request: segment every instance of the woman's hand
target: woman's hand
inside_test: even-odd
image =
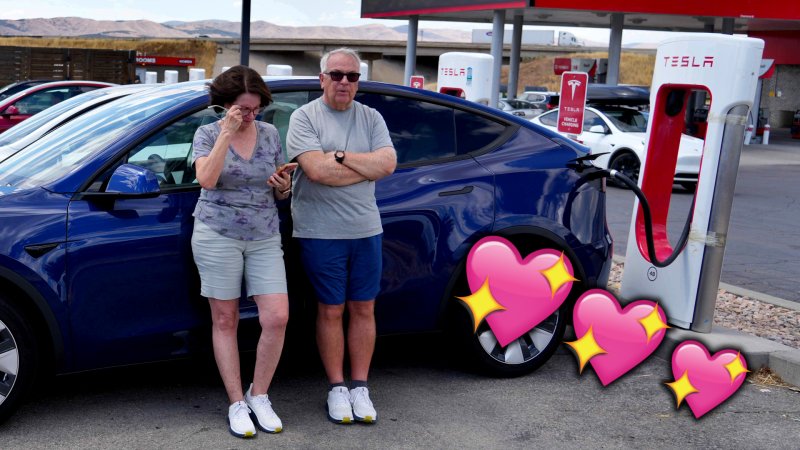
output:
[[[237,131],[240,127],[243,121],[243,117],[239,105],[232,105],[227,111],[225,117],[221,121],[221,129],[228,132],[232,134]]]
[[[269,185],[274,189],[277,196],[281,199],[288,197],[291,191],[291,175],[286,172],[279,173],[274,173],[268,178],[267,183]]]

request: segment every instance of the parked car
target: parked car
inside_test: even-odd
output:
[[[525,91],[517,98],[530,102],[536,107],[544,112],[557,107],[558,103],[558,93],[547,91]]]
[[[113,86],[111,83],[75,80],[77,81],[58,81],[38,84],[16,93],[0,101],[0,133],[44,110],[64,100],[92,90]]]
[[[27,80],[19,81],[3,86],[0,90],[0,100],[4,99],[16,93],[26,89],[30,87],[49,82],[56,81],[51,79],[36,79],[34,80]]]
[[[51,367],[63,373],[210,353],[208,305],[199,292],[199,279],[191,254],[192,213],[200,191],[192,163],[192,139],[198,126],[218,120],[202,81],[160,86],[122,98],[79,115],[0,164],[0,420],[9,415],[32,388],[37,373]],[[603,183],[576,159],[586,156],[585,149],[529,122],[479,104],[428,91],[366,81],[361,83],[357,100],[379,110],[385,118],[398,156],[396,173],[375,183],[384,231],[382,288],[375,305],[379,335],[452,329],[457,344],[442,349],[447,355],[460,348],[476,365],[497,374],[516,375],[532,371],[546,361],[560,343],[575,300],[586,289],[606,286],[611,263],[611,239],[605,223]],[[485,236],[501,236],[511,241],[524,256],[545,247],[563,252],[570,260],[576,279],[568,299],[555,313],[503,348],[484,321],[475,332],[467,309],[456,297],[470,295],[464,266],[471,246]],[[284,134],[292,110],[322,95],[318,79],[267,79],[275,102],[261,114]],[[281,213],[291,306],[288,343],[306,311],[314,311],[294,240],[289,237],[290,215],[284,204]],[[258,330],[257,308],[252,301],[240,302],[240,337]],[[169,182],[160,186],[147,166],[147,157],[155,153],[165,158]],[[255,347],[255,339],[242,339],[242,348]]]
[[[643,109],[647,108],[650,101],[650,89],[648,86],[626,85],[613,85],[591,83],[587,85],[587,104],[594,105],[602,105],[631,106]],[[552,109],[558,106],[560,95],[556,92],[549,100]]]
[[[153,85],[141,84],[130,84],[94,90],[71,98],[48,108],[40,113],[0,134],[0,162],[26,147],[54,129],[92,109],[115,99],[123,97],[132,93],[153,87]]]
[[[498,109],[523,118],[530,119],[545,111],[545,109],[539,108],[527,101],[514,99],[500,99],[498,103]]]
[[[632,107],[595,104],[594,107],[587,106],[584,113],[583,132],[575,138],[580,143],[587,146],[592,154],[607,153],[594,160],[598,167],[614,169],[623,173],[633,180],[638,180],[641,162],[644,158],[648,117],[647,113]],[[704,141],[684,134],[681,138],[675,175],[675,182],[690,191],[694,191],[697,183]],[[532,122],[553,130],[557,129],[558,110],[554,110],[534,118]],[[566,137],[571,135],[563,133]]]

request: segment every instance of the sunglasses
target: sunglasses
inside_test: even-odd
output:
[[[332,80],[336,82],[340,82],[346,75],[347,81],[353,83],[359,80],[361,74],[357,72],[348,72],[346,73],[338,71],[332,71],[330,72],[324,72],[324,74],[329,75]]]

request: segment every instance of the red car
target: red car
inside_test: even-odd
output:
[[[0,101],[0,134],[6,130],[39,112],[66,99],[97,89],[114,86],[112,83],[74,80],[76,81],[57,81],[39,84],[24,90]]]

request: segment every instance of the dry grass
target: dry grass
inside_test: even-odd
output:
[[[747,379],[751,383],[759,386],[768,387],[777,387],[786,388],[795,391],[800,392],[800,388],[794,386],[785,382],[768,367],[763,367],[758,370],[750,374]]]
[[[143,39],[73,38],[59,37],[53,38],[16,37],[0,37],[0,46],[67,48],[118,50],[135,50],[140,55],[195,57],[196,67],[205,69],[207,73],[212,73],[216,57],[216,43],[207,40],[197,39]]]
[[[522,61],[520,65],[520,72],[518,84],[518,94],[522,93],[525,86],[546,86],[548,90],[558,92],[560,86],[561,76],[553,74],[553,56],[543,56]],[[651,85],[655,59],[655,55],[623,52],[620,59],[620,84]],[[577,53],[562,56],[573,58],[607,58],[607,53],[601,52]],[[504,66],[502,73],[502,83],[508,83],[508,66]]]

